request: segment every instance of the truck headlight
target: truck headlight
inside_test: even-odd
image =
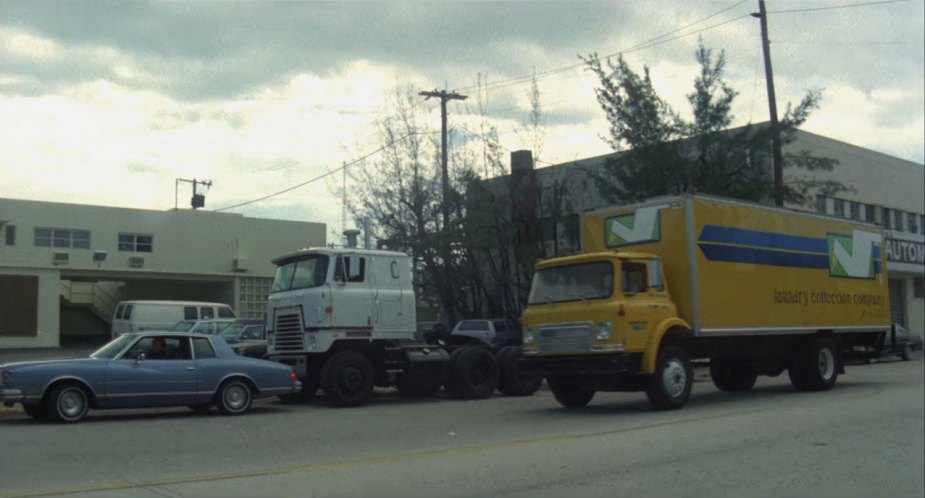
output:
[[[523,344],[533,344],[535,341],[534,331],[531,329],[525,329],[523,332],[523,336],[522,340]]]
[[[612,327],[610,322],[602,322],[597,324],[596,329],[596,339],[600,341],[606,341],[610,339],[612,331]]]

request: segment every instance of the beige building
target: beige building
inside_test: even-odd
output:
[[[211,301],[231,304],[239,317],[262,318],[275,267],[269,261],[274,257],[307,246],[325,246],[325,224],[248,218],[238,214],[188,210],[157,211],[7,199],[0,199],[0,348],[53,347],[81,336],[107,336],[115,304],[124,299],[151,299]]]
[[[905,160],[804,131],[797,131],[795,142],[785,145],[784,152],[808,151],[814,156],[835,159],[840,163],[829,173],[812,173],[817,176],[825,175],[856,190],[831,197],[816,195],[814,206],[788,205],[792,209],[814,211],[832,216],[872,222],[883,227],[886,237],[885,245],[893,321],[920,332],[925,332],[925,217],[925,165]],[[611,154],[535,169],[535,180],[518,180],[516,170],[512,182],[529,188],[515,188],[514,192],[536,191],[535,211],[547,256],[560,255],[579,249],[578,217],[581,212],[597,209],[609,204],[600,194],[591,173],[601,170]],[[770,151],[762,151],[750,156],[752,167],[765,168],[771,178]],[[787,169],[785,181],[798,177],[803,170]],[[514,205],[522,204],[523,200],[514,198]]]

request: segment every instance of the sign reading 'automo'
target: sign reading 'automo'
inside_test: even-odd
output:
[[[887,238],[885,241],[886,245],[886,250],[887,260],[902,263],[925,264],[925,243],[919,242],[891,239]]]

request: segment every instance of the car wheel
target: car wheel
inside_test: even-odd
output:
[[[374,385],[374,369],[369,360],[360,352],[347,350],[336,354],[326,362],[322,370],[321,387],[324,391],[329,403],[335,407],[350,407],[362,405],[371,395]]]
[[[543,377],[535,375],[529,375],[525,376],[521,374],[518,364],[521,354],[521,348],[517,347],[506,347],[499,351],[497,358],[500,372],[498,389],[504,394],[510,396],[528,396],[532,395],[541,387]]]
[[[838,375],[838,356],[835,342],[830,338],[822,336],[802,341],[799,345],[788,371],[792,385],[802,391],[822,391],[829,390],[835,385]]]
[[[37,405],[23,405],[22,407],[24,412],[29,416],[35,419],[41,419],[46,417],[46,413],[45,408],[41,403]]]
[[[239,415],[245,413],[250,408],[252,401],[252,393],[251,389],[247,383],[240,380],[233,379],[227,381],[220,386],[216,396],[216,405],[220,413],[224,415]]]
[[[52,388],[45,399],[44,412],[50,416],[55,420],[65,423],[72,423],[80,421],[86,414],[89,408],[89,399],[87,393],[81,386],[74,384],[61,384]]]
[[[563,406],[569,408],[580,408],[586,406],[593,398],[596,391],[579,388],[578,386],[566,383],[554,378],[547,379],[551,390],[556,400]]]
[[[693,379],[693,371],[687,354],[681,347],[671,344],[664,344],[659,353],[654,374],[650,379],[645,393],[653,407],[660,410],[667,410],[678,409],[684,406],[689,398],[692,389]]]
[[[905,344],[902,348],[900,355],[900,358],[904,361],[909,361],[911,356],[911,349],[909,344]]]

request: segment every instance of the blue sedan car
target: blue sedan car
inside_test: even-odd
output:
[[[187,406],[196,411],[207,411],[214,405],[222,414],[237,415],[247,412],[255,397],[293,394],[301,391],[301,384],[290,367],[278,363],[237,356],[220,336],[163,332],[122,335],[102,347],[88,358],[14,363],[0,365],[0,400],[7,407],[20,402],[25,412],[34,418],[50,418],[63,422],[78,422],[91,409]]]

